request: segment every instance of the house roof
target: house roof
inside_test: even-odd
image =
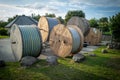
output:
[[[10,27],[14,24],[21,25],[34,25],[32,24],[37,25],[39,23],[34,19],[30,17],[23,15],[21,16],[19,16],[15,18],[15,19],[5,26],[7,28],[12,28]]]

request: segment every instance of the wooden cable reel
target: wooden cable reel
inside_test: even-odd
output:
[[[102,39],[102,33],[98,28],[98,43],[100,43]]]
[[[91,28],[89,33],[85,38],[85,42],[87,42],[91,45],[97,45],[101,40],[102,35],[101,34],[100,30],[95,28]]]
[[[41,52],[42,46],[42,39],[38,28],[34,25],[13,25],[11,29],[10,37],[11,43],[11,47],[14,54],[15,58],[17,61],[21,60],[22,57],[29,56],[38,57]]]
[[[74,25],[78,26],[81,30],[84,36],[87,36],[90,30],[90,26],[88,21],[84,18],[80,17],[75,17],[77,16],[73,17],[67,22],[67,25]]]
[[[39,28],[41,33],[43,43],[44,42],[45,42],[49,40],[49,36],[51,31],[55,25],[59,24],[60,22],[58,19],[54,18],[46,17],[42,16],[39,20],[38,25]]]
[[[56,55],[62,57],[66,57],[72,54],[74,54],[80,51],[83,45],[83,34],[80,33],[82,33],[80,29],[76,28],[78,27],[74,25],[68,25],[67,27],[63,26],[65,25],[59,24],[57,25],[53,28],[51,32],[49,41],[51,49],[53,50]]]

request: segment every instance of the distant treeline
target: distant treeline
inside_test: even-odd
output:
[[[92,27],[97,28],[101,30],[103,34],[108,33],[110,34],[108,35],[112,35],[112,36],[115,40],[120,41],[120,35],[119,37],[120,27],[119,29],[120,25],[120,12],[117,14],[113,15],[113,16],[108,18],[106,17],[102,17],[99,19],[93,18],[89,20],[90,27]],[[60,16],[57,17],[60,21],[62,24],[66,24],[69,19],[73,16],[76,16],[85,18],[85,13],[81,10],[74,10],[72,11],[68,11],[66,15],[65,14],[65,19],[64,19]],[[16,15],[10,18],[8,18],[7,22],[4,21],[0,21],[0,28],[3,28],[1,29],[0,30],[1,30],[4,30],[3,29],[4,27],[18,16],[19,15]],[[41,16],[42,15],[38,14],[37,15],[33,13],[30,17],[34,18],[35,20],[39,21],[39,20]],[[50,17],[56,17],[56,16],[53,12],[52,14],[50,13],[45,13],[45,15],[43,16]],[[1,34],[2,32],[2,31],[1,31],[0,32],[1,32],[0,34],[1,35],[2,35],[4,34]]]

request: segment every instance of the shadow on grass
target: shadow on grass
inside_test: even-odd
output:
[[[69,66],[64,65],[66,64],[59,63],[58,65],[54,66],[45,65],[47,64],[45,63],[42,65],[40,61],[37,65],[36,67],[36,65],[34,66],[30,69],[27,69],[31,71],[31,72],[40,73],[41,73],[48,77],[49,77],[50,80],[109,80],[107,78],[100,76],[96,75],[92,73],[85,72],[78,69],[73,68],[75,67]]]
[[[117,58],[117,57],[113,58],[112,58],[107,61],[106,64],[107,67],[112,68],[116,70],[120,70],[120,57]]]
[[[99,66],[103,67],[101,66],[106,66],[106,61],[107,61],[111,58],[106,57],[102,57],[98,56],[94,57],[87,56],[85,61],[83,62],[82,63],[89,66],[97,66],[95,65]]]
[[[115,74],[115,77],[114,74],[116,72],[112,73],[112,71],[109,75],[109,70],[106,76],[103,75],[105,74],[101,72],[104,72],[100,70],[95,70],[93,65],[90,66],[87,66],[91,64],[86,63],[82,62],[84,63],[71,63],[71,59],[65,58],[66,59],[61,59],[59,60],[59,64],[54,66],[49,66],[45,60],[41,60],[37,62],[37,63],[30,67],[26,68],[22,68],[19,64],[20,63],[13,63],[7,64],[9,65],[4,68],[0,68],[0,80],[112,80],[110,79],[115,80],[119,80],[119,76],[120,74],[118,75]],[[86,71],[89,70],[91,71]],[[92,66],[92,68],[90,67]],[[100,71],[100,73],[98,72]],[[90,69],[87,69],[88,68]]]
[[[13,80],[13,78],[11,74],[11,72],[8,67],[10,67],[8,65],[4,67],[0,67],[0,80]]]

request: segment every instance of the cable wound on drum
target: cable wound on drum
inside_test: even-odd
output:
[[[72,45],[72,49],[71,53],[74,53],[75,52],[79,49],[80,45],[80,36],[78,32],[76,32],[78,31],[71,27],[68,27],[71,33],[72,37],[73,41],[72,39],[73,43]]]
[[[10,35],[11,39],[11,46],[16,59],[17,60],[19,61],[22,57],[29,56],[38,57],[41,51],[42,47],[42,41],[40,33],[38,28],[34,25],[14,25],[11,30],[11,37]],[[12,41],[16,42],[14,45],[12,42]],[[12,31],[13,29],[14,27],[14,31]]]
[[[40,30],[42,38],[42,41],[45,42],[49,40],[50,33],[54,26],[60,23],[60,22],[57,18],[53,18],[47,17],[42,16],[39,20],[38,25],[38,27]]]
[[[81,30],[75,25],[68,25],[66,26],[62,24],[59,24],[55,26],[52,30],[50,35],[50,39],[49,44],[50,42],[50,48],[53,50],[54,54],[55,54],[60,57],[66,57],[77,53],[82,49],[83,45],[83,35]]]

